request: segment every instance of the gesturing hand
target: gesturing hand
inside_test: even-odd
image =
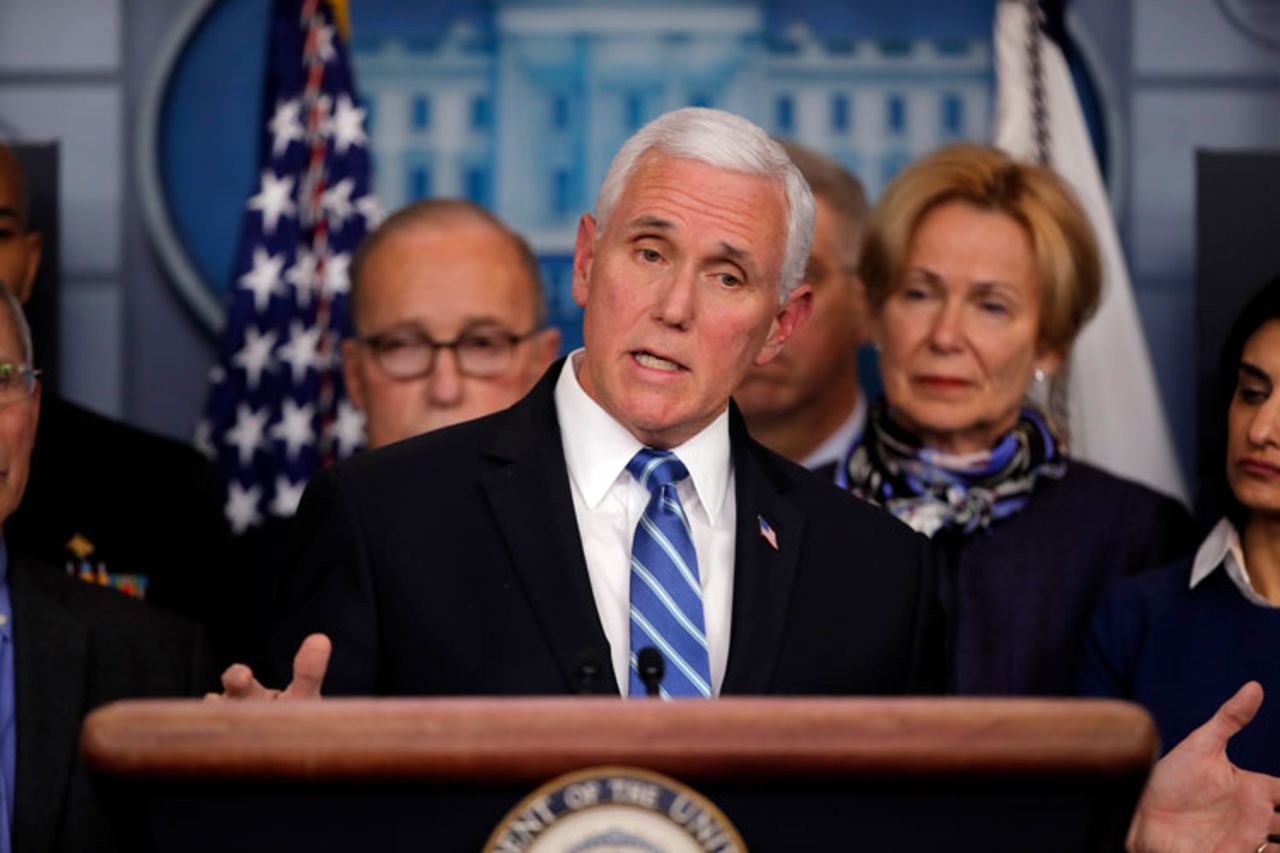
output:
[[[221,678],[223,694],[207,693],[206,700],[304,700],[320,698],[322,686],[332,648],[331,642],[326,635],[317,633],[305,637],[294,658],[292,682],[283,690],[271,689],[261,684],[247,665],[236,663],[227,668]]]
[[[1126,846],[1131,853],[1245,853],[1259,849],[1270,835],[1280,835],[1280,817],[1274,810],[1280,800],[1280,778],[1243,770],[1230,763],[1226,751],[1228,740],[1252,720],[1263,700],[1262,686],[1252,680],[1241,687],[1213,716],[1155,764],[1129,830]]]

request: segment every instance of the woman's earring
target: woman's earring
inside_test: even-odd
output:
[[[1034,372],[1034,380],[1038,383],[1044,383],[1048,377],[1043,368],[1036,368]]]

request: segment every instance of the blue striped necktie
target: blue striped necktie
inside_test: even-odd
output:
[[[689,475],[684,465],[673,453],[644,447],[628,462],[627,471],[650,492],[650,499],[635,531],[632,550],[630,589],[630,637],[629,696],[645,696],[645,687],[639,676],[637,653],[648,645],[658,650],[665,661],[660,695],[664,697],[711,697],[710,675],[698,565],[689,525],[674,485]]]

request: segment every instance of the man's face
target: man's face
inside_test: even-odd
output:
[[[39,411],[39,385],[34,394],[12,402],[0,403],[0,525],[18,508],[29,476],[30,459],[36,434]],[[0,362],[19,367],[23,365],[22,349],[6,309],[0,306]]]
[[[805,277],[813,291],[811,316],[788,342],[786,347],[770,363],[752,369],[734,396],[749,422],[772,422],[788,418],[796,412],[822,406],[823,400],[844,401],[848,394],[840,393],[857,382],[855,351],[864,342],[866,314],[862,284],[855,271],[857,262],[856,247],[841,244],[849,238],[848,230],[840,228],[838,216],[822,198],[818,196],[815,237]]]
[[[21,302],[26,302],[29,297],[41,256],[41,238],[38,232],[29,231],[22,205],[22,177],[16,161],[8,150],[0,145],[0,279]]]
[[[424,335],[437,342],[452,342],[464,335],[525,335],[535,327],[536,297],[517,250],[510,240],[486,224],[410,226],[386,237],[365,260],[357,288],[357,337],[413,343]],[[383,370],[374,347],[351,339],[343,344],[344,371],[352,400],[365,414],[369,446],[376,447],[506,408],[524,396],[559,352],[559,333],[550,328],[515,344],[510,366],[501,375],[481,378],[461,374],[456,350],[438,348],[430,374],[412,379],[396,379]]]
[[[578,377],[586,393],[645,445],[670,449],[689,439],[717,417],[750,366],[770,361],[810,309],[810,289],[803,284],[779,305],[779,288],[786,229],[786,200],[778,182],[652,151],[642,157],[602,229],[590,215],[581,219],[575,252],[573,294],[584,309],[585,356]]]

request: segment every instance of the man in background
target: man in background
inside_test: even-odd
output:
[[[535,257],[525,241],[482,208],[464,200],[417,201],[392,215],[360,245],[351,268],[353,337],[343,343],[342,354],[346,384],[353,403],[365,413],[368,445],[373,448],[504,409],[523,397],[559,353],[559,331],[546,326],[546,306]]]
[[[859,390],[856,351],[866,340],[866,307],[862,283],[857,275],[863,224],[868,207],[863,187],[857,178],[827,156],[789,141],[781,143],[808,183],[816,199],[817,211],[814,242],[804,279],[813,287],[813,309],[808,321],[799,328],[773,362],[752,369],[734,395],[753,437],[768,447],[831,480],[842,467],[850,447],[860,438],[866,415],[866,403]]]
[[[221,602],[231,596],[224,574],[227,538],[215,479],[210,465],[190,446],[107,418],[46,392],[25,497],[15,519],[9,544],[88,582],[114,587],[157,606],[196,618],[208,626],[219,646],[233,646],[234,620]],[[11,151],[0,143],[0,276],[20,303],[30,300],[43,250],[41,235],[32,229],[27,181]]]
[[[0,528],[0,850],[109,851],[119,849],[112,832],[120,813],[110,820],[91,783],[77,749],[77,735],[84,716],[95,707],[117,699],[197,695],[207,686],[212,671],[205,639],[194,623],[132,600],[118,592],[84,583],[24,552],[18,543],[28,540],[15,513],[27,485],[42,403],[40,386],[32,365],[31,335],[16,296],[0,286]]]
[[[556,329],[546,327],[546,305],[536,260],[526,242],[483,208],[462,199],[429,199],[412,203],[392,214],[360,244],[350,268],[352,336],[341,345],[344,377],[351,401],[365,416],[366,446],[373,449],[504,409],[523,397],[557,356],[561,337]],[[268,663],[262,655],[275,631],[280,598],[292,582],[290,570],[296,561],[296,523],[291,519],[273,519],[268,525],[241,538],[242,561],[251,567],[252,594],[239,604],[243,625],[240,658],[260,668]]]

